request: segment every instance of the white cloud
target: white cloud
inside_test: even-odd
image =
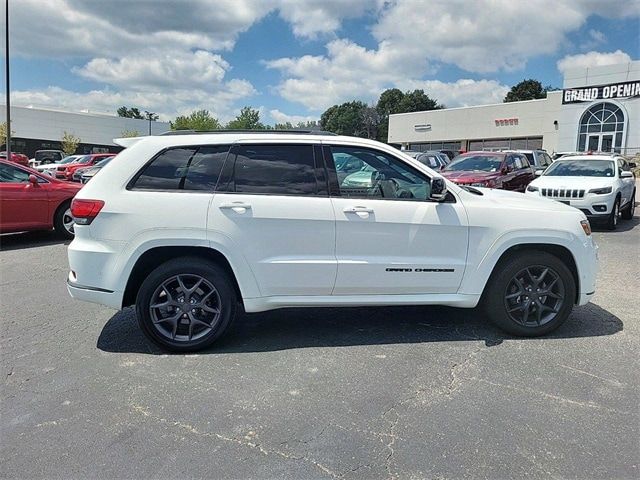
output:
[[[332,33],[339,29],[343,19],[359,17],[375,4],[369,0],[280,0],[278,7],[280,16],[287,21],[292,24],[293,31],[296,36],[313,38],[320,34]]]
[[[294,125],[294,126],[301,122],[317,121],[320,119],[316,116],[290,115],[283,112],[277,109],[269,110],[269,116],[273,119],[275,123],[286,123],[288,122]]]
[[[88,79],[113,85],[131,88],[201,88],[206,90],[212,87],[216,88],[222,81],[230,65],[219,55],[202,50],[196,51],[148,50],[117,59],[95,58],[82,67],[74,70],[78,74]]]
[[[557,69],[564,74],[568,70],[575,68],[586,68],[606,65],[626,63],[632,61],[631,57],[626,53],[620,50],[616,50],[615,52],[606,53],[602,52],[591,51],[585,54],[567,55],[557,62]]]
[[[510,88],[494,80],[482,80],[460,79],[454,82],[444,82],[436,80],[418,81],[408,81],[399,83],[402,88],[407,90],[422,89],[432,98],[449,107],[456,107],[489,104],[502,103],[505,96]]]
[[[98,89],[87,92],[76,92],[53,86],[43,89],[24,90],[12,91],[11,98],[12,104],[18,106],[46,107],[59,108],[71,111],[87,111],[91,112],[115,114],[115,110],[121,105],[136,106],[142,110],[152,111],[160,115],[160,120],[167,121],[172,120],[177,115],[189,114],[192,110],[205,108],[210,111],[213,116],[224,122],[228,121],[235,116],[234,104],[252,93],[252,87],[232,80],[229,84],[227,89],[212,95],[209,91],[188,89],[176,89],[160,91]]]

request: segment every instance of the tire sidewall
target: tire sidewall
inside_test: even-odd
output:
[[[71,205],[71,201],[66,201],[57,208],[54,215],[54,228],[57,234],[67,239],[74,239],[74,234],[70,232],[65,228],[64,223],[64,216],[65,212],[69,209]]]
[[[501,264],[496,265],[496,271],[487,284],[483,300],[485,311],[491,321],[500,328],[513,335],[531,337],[543,335],[556,329],[567,319],[573,307],[576,294],[576,287],[574,278],[571,272],[561,260],[555,256],[544,252],[524,252],[511,257]],[[527,327],[514,322],[507,312],[504,303],[504,296],[508,284],[515,275],[522,270],[533,265],[541,265],[550,267],[560,275],[565,287],[565,297],[563,305],[554,319],[544,325],[533,327]]]
[[[620,210],[619,208],[620,200],[619,198],[616,198],[613,205],[612,210],[608,219],[607,220],[607,229],[610,230],[615,230],[617,227],[617,223]]]
[[[231,323],[235,315],[237,298],[234,288],[226,272],[213,263],[193,258],[182,258],[168,261],[153,270],[143,282],[138,292],[135,307],[139,325],[145,335],[154,343],[164,349],[175,352],[189,352],[203,349],[211,345],[224,333]],[[195,341],[187,343],[178,341],[173,341],[161,335],[154,326],[149,311],[149,307],[152,297],[158,286],[170,277],[183,274],[195,274],[206,278],[217,290],[221,300],[221,319],[217,326],[205,336]]]

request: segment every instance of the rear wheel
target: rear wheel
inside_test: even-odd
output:
[[[226,272],[215,264],[192,257],[183,257],[168,261],[155,269],[142,283],[136,299],[136,309],[138,321],[142,330],[151,341],[165,349],[177,352],[195,351],[209,346],[225,332],[235,316],[237,299],[234,287]]]
[[[617,228],[618,220],[620,213],[620,199],[616,198],[611,212],[607,220],[606,228],[612,231]]]
[[[493,323],[509,333],[520,336],[539,336],[555,330],[566,320],[572,309],[575,298],[576,287],[573,275],[563,262],[553,255],[543,252],[530,251],[520,253],[500,264],[487,285],[484,296],[484,306],[487,314]]]
[[[634,215],[635,211],[635,199],[636,191],[634,190],[630,201],[627,207],[626,207],[621,211],[621,215],[623,219],[628,220],[632,219]]]
[[[65,238],[70,239],[74,238],[74,222],[73,218],[71,214],[71,202],[66,202],[59,207],[58,208],[54,216],[54,227],[56,232],[61,236]]]

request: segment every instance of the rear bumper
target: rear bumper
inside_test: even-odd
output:
[[[67,288],[71,297],[78,300],[104,305],[117,310],[121,309],[122,294],[117,292],[107,290],[99,288],[75,284],[72,281],[72,274],[70,273],[67,282]]]

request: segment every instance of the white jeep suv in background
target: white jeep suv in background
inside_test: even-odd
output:
[[[584,213],[559,203],[507,191],[458,186],[392,147],[370,140],[326,134],[223,131],[209,134],[176,134],[126,140],[129,146],[80,191],[73,202],[72,213],[76,220],[75,237],[68,250],[70,269],[67,288],[74,298],[99,303],[118,309],[135,304],[139,325],[151,341],[171,351],[190,351],[208,346],[223,334],[235,316],[239,304],[249,313],[285,307],[392,305],[444,305],[472,308],[481,303],[492,321],[515,335],[536,336],[555,330],[567,318],[574,304],[585,305],[595,292],[596,248]],[[336,160],[360,163],[369,181],[352,183],[335,168]]]
[[[577,154],[563,157],[557,160],[538,178],[531,182],[526,191],[526,194],[550,198],[574,207],[580,209],[592,223],[605,223],[608,229],[612,230],[616,228],[620,213],[624,219],[630,219],[634,216],[636,187],[634,176],[630,169],[636,165],[630,164],[621,156],[609,154]]]

